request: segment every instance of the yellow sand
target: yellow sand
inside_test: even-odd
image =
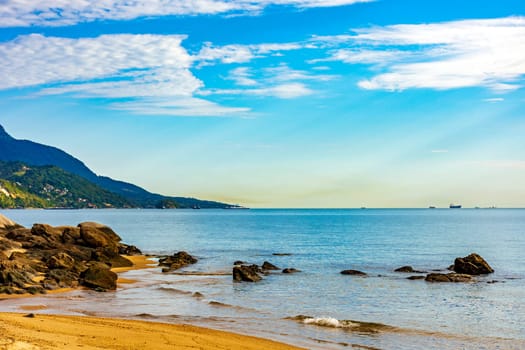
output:
[[[256,349],[290,350],[299,348],[268,340],[198,327],[186,325],[174,325],[141,321],[69,316],[37,315],[33,318],[26,317],[22,314],[8,313],[0,313],[0,350],[74,349],[81,349],[85,350],[100,349],[196,349],[204,350],[213,349],[249,350]]]

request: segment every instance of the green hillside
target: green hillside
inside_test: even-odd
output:
[[[83,208],[134,207],[133,203],[117,194],[108,191],[79,176],[67,172],[55,166],[29,166],[20,162],[6,162],[0,161],[0,207],[5,208],[27,207],[50,208]]]

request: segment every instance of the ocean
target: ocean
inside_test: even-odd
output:
[[[162,322],[187,323],[264,337],[312,349],[525,349],[525,209],[340,209],[308,210],[274,209],[228,210],[131,210],[2,210],[1,213],[25,226],[38,222],[54,225],[75,225],[83,221],[97,221],[112,227],[126,243],[136,245],[145,253],[162,255],[184,250],[197,257],[199,262],[175,273],[163,273],[157,268],[125,272],[122,277],[137,279],[137,283],[122,285],[117,292],[99,293],[91,291],[79,291],[22,299],[0,300],[0,311],[21,311],[24,305],[46,305],[37,312],[131,318]],[[422,280],[407,280],[411,274],[393,272],[396,268],[408,264],[421,271],[445,270],[457,258],[473,252],[480,254],[494,269],[496,273],[481,277],[474,283],[429,283]],[[259,283],[234,283],[230,272],[235,260],[258,264],[268,261],[281,268],[291,267],[302,271],[294,274],[270,273]],[[367,272],[367,277],[340,275],[345,268]]]

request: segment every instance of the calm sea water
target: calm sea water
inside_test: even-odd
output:
[[[138,279],[139,283],[124,285],[115,293],[99,293],[84,291],[26,299],[0,301],[0,311],[19,311],[23,305],[43,304],[49,308],[40,312],[124,317],[176,323],[183,322],[261,336],[315,349],[339,349],[351,346],[384,349],[524,349],[525,343],[525,210],[517,209],[387,209],[358,210],[75,210],[69,211],[23,210],[1,211],[5,215],[27,227],[38,221],[55,225],[74,225],[83,221],[98,221],[110,226],[121,235],[124,241],[152,254],[170,254],[184,249],[200,259],[198,263],[183,270],[192,275],[162,274],[159,268],[127,272],[124,277]],[[489,262],[496,272],[480,279],[477,283],[439,284],[406,280],[407,275],[393,272],[398,266],[411,265],[418,270],[446,269],[458,256],[465,256],[476,251]],[[260,264],[267,260],[281,268],[293,267],[303,271],[292,275],[272,273],[259,283],[233,283],[231,276],[232,263],[236,260]],[[390,327],[377,327],[374,332],[356,330],[337,319],[379,323]],[[343,276],[339,272],[344,269],[356,269],[368,273],[368,277]],[[310,325],[289,317],[304,315],[312,318]],[[274,253],[291,253],[275,257]]]

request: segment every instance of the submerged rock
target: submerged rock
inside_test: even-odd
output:
[[[412,266],[410,266],[406,265],[408,266],[403,266],[398,268],[394,270],[395,272],[408,273],[425,273],[425,271],[422,271],[414,270]]]
[[[364,272],[357,270],[347,269],[349,270],[344,270],[340,272],[341,274],[346,275],[362,276],[366,276],[368,275]]]
[[[300,272],[302,271],[294,268],[286,268],[282,270],[282,273],[289,274]]]
[[[237,282],[257,282],[263,279],[258,273],[261,272],[260,268],[256,265],[241,265],[239,266],[234,266],[232,272],[233,276],[233,280]]]
[[[425,277],[425,281],[430,282],[471,282],[472,280],[472,276],[467,274],[451,273],[446,274],[438,273],[430,273]]]
[[[416,280],[425,279],[426,277],[427,276],[419,275],[413,275],[415,276],[410,276],[406,278],[409,280]]]
[[[494,271],[490,265],[479,255],[475,253],[474,253],[462,258],[459,257],[455,259],[453,270],[458,273],[463,274],[473,275],[477,275],[493,273]]]

